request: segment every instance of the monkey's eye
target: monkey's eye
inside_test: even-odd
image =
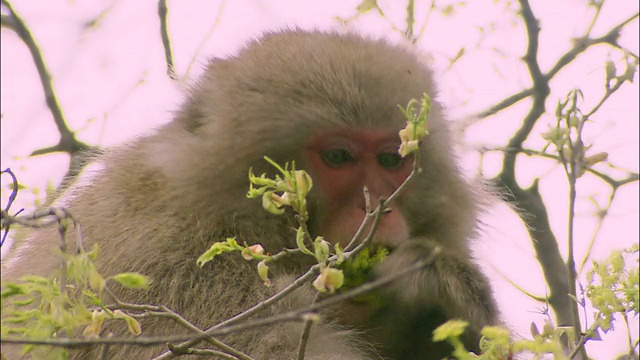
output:
[[[326,150],[321,153],[321,157],[326,164],[332,167],[339,167],[347,163],[354,162],[355,160],[349,152],[349,151],[345,149],[341,149],[332,149]]]
[[[384,168],[388,170],[392,170],[398,168],[402,164],[403,160],[401,156],[397,153],[393,152],[385,152],[377,154],[377,160],[379,164]]]

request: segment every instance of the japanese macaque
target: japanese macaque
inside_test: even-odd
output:
[[[143,304],[165,305],[203,330],[239,313],[274,293],[308,269],[310,263],[293,257],[270,265],[270,276],[275,285],[268,288],[256,274],[255,264],[236,254],[220,255],[200,269],[195,260],[214,243],[235,236],[239,243],[260,244],[272,255],[285,247],[296,248],[294,214],[276,216],[265,211],[259,201],[246,199],[249,168],[256,174],[276,172],[262,157],[267,156],[280,164],[295,161],[296,168],[307,170],[315,183],[308,197],[311,236],[323,235],[330,243],[347,244],[365,217],[365,185],[374,208],[380,197],[388,197],[412,171],[412,159],[398,156],[399,132],[407,123],[400,107],[426,93],[436,96],[432,73],[410,49],[360,35],[288,30],[268,34],[249,43],[233,57],[212,60],[173,120],[148,136],[107,152],[100,160],[104,166],[88,185],[76,188],[68,207],[83,228],[85,248],[99,243],[100,253],[95,265],[104,276],[130,271],[148,275],[153,280],[149,291],[114,290],[121,300]],[[377,290],[382,301],[377,306],[350,300],[320,311],[320,322],[311,328],[305,359],[439,359],[450,355],[450,345],[432,341],[432,330],[449,319],[461,319],[471,323],[464,336],[466,348],[477,352],[480,328],[499,322],[489,283],[472,258],[467,245],[476,232],[477,193],[461,175],[452,148],[447,122],[440,105],[434,100],[429,121],[429,134],[420,145],[421,171],[390,207],[390,212],[383,217],[372,244],[389,248],[391,253],[373,269],[374,279],[396,274],[430,256],[437,246],[441,250],[425,268],[405,275]],[[256,359],[295,359],[304,325],[299,322],[287,322],[219,337],[222,342]],[[4,280],[26,274],[51,274],[61,263],[52,253],[60,240],[54,228],[48,236],[40,234],[21,250],[18,261],[3,273]],[[312,304],[317,293],[309,283],[257,316],[269,316]],[[185,335],[193,333],[169,319],[150,316],[141,320],[144,336]],[[166,347],[117,346],[107,347],[107,359],[147,359],[167,351]],[[94,360],[98,350],[71,349],[72,356]],[[111,330],[116,337],[126,335],[126,331]],[[218,349],[205,342],[197,346]]]

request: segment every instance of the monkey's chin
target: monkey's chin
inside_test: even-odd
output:
[[[394,249],[399,246],[402,242],[408,238],[408,231],[406,231],[404,227],[395,228],[397,227],[383,227],[378,229],[371,242],[371,247],[378,248],[384,247],[390,250]]]
[[[383,247],[390,249],[393,249],[397,247],[405,240],[409,238],[409,228],[407,224],[404,220],[399,211],[394,211],[384,216],[380,222],[372,240],[372,246]],[[371,229],[367,229],[368,232]]]
[[[376,237],[378,236],[374,237],[369,247],[369,248],[376,249],[383,248],[389,251],[391,251],[396,248],[399,244],[400,241],[396,239],[391,239],[384,237]]]
[[[344,250],[351,241],[364,220],[364,212],[357,208],[355,212],[350,209],[347,211],[336,211],[320,222],[320,226],[316,227],[316,223],[311,222],[310,227],[312,234],[318,234],[323,235],[326,240],[333,244],[338,244]],[[409,237],[409,227],[399,211],[394,211],[381,218],[375,231],[369,247],[384,247],[391,250],[397,247]],[[364,229],[358,239],[358,244],[365,240],[372,230],[373,222],[370,222],[368,226]],[[326,225],[331,223],[331,227]]]
[[[383,248],[390,252],[399,246],[406,238],[402,239],[395,237],[384,236],[384,234],[376,234],[370,242],[367,247],[371,250],[375,250]],[[341,247],[345,248],[352,239],[350,238],[344,238],[339,241]],[[331,238],[335,240],[335,237]],[[361,239],[362,242],[365,239]]]

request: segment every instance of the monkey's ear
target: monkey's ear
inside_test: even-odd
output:
[[[197,130],[204,125],[204,114],[199,105],[193,98],[189,98],[177,115],[175,121],[179,123],[185,130],[191,133],[196,133]]]

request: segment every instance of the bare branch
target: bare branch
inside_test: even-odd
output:
[[[53,81],[41,50],[29,28],[21,17],[15,10],[9,0],[3,0],[3,5],[5,5],[9,11],[9,15],[4,15],[2,24],[14,30],[26,45],[30,52],[39,75],[47,104],[53,116],[57,128],[60,135],[60,139],[57,145],[34,151],[31,155],[40,155],[59,151],[66,152],[72,155],[82,151],[91,149],[93,147],[78,140],[68,126],[53,85]]]

